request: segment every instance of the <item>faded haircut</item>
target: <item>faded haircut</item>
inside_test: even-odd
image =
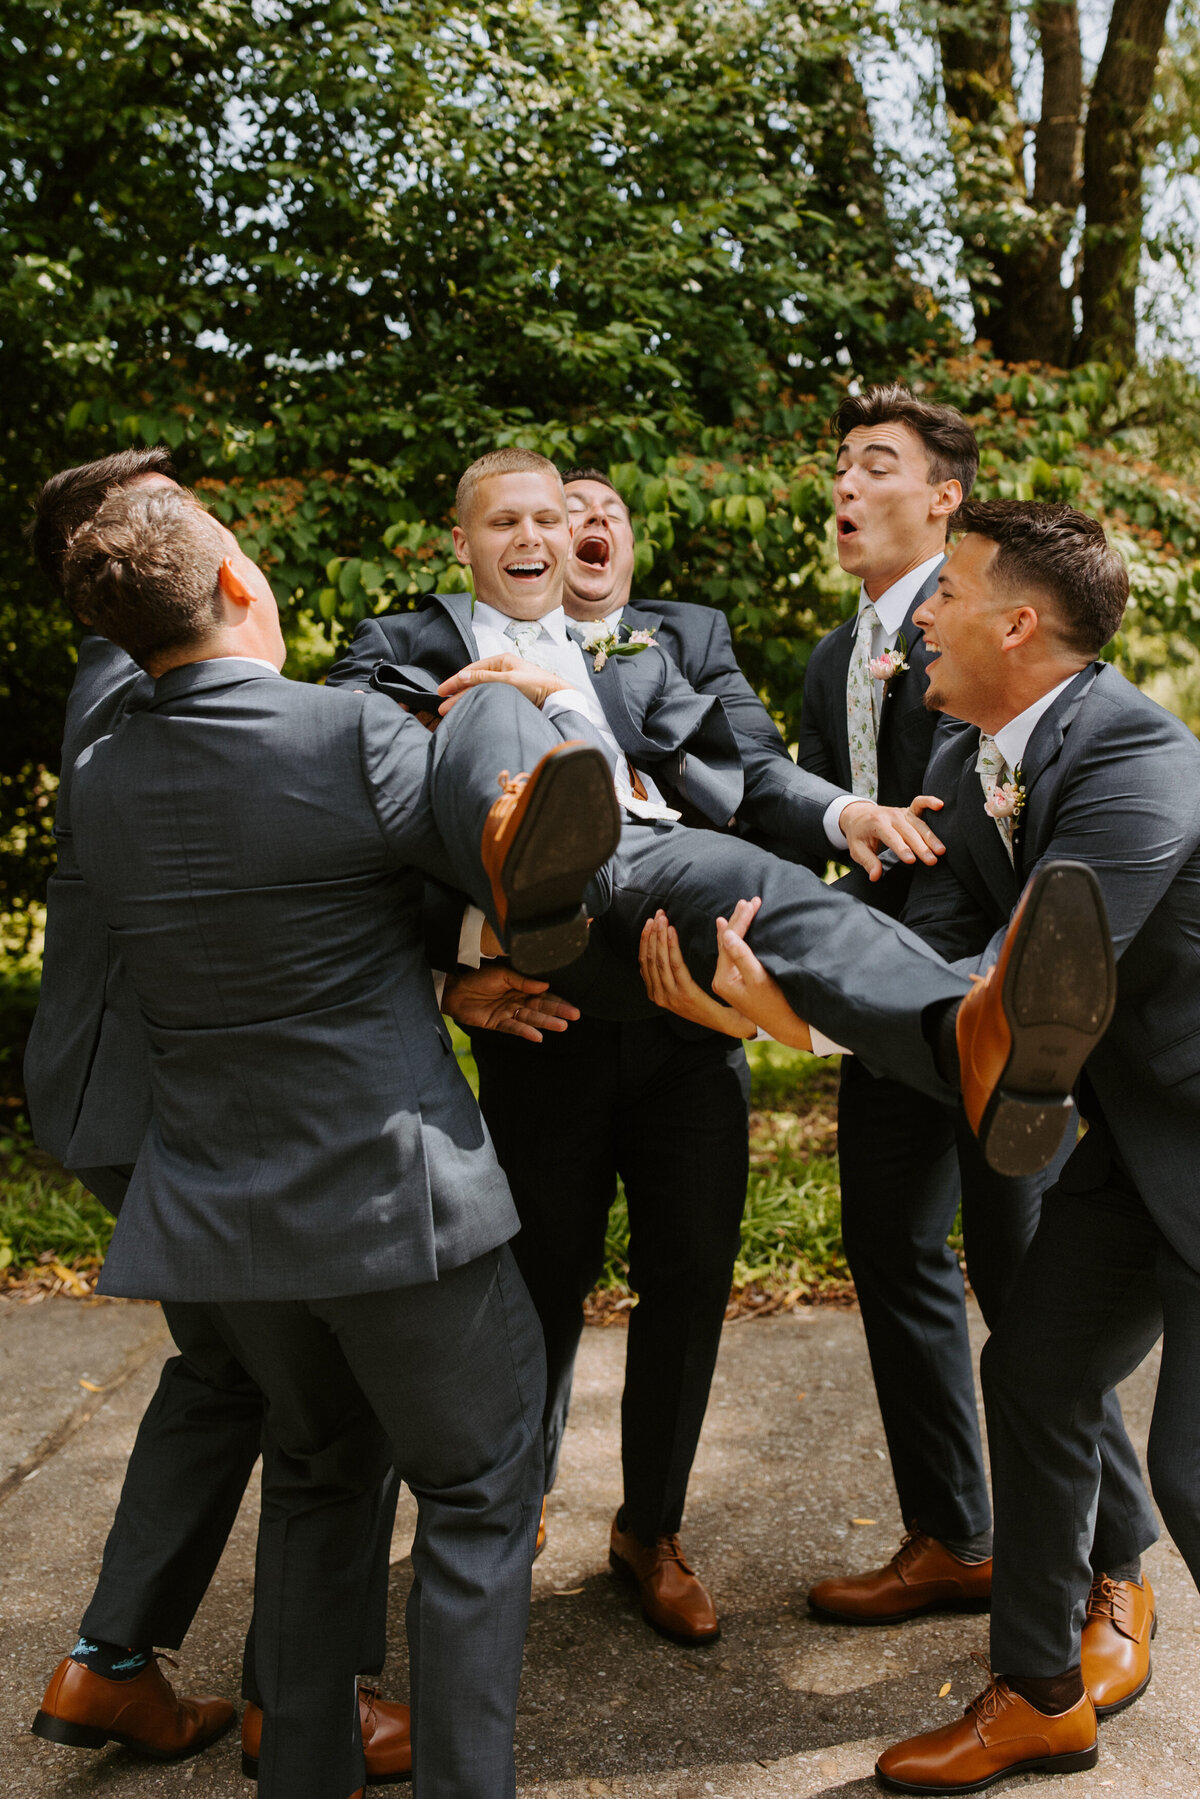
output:
[[[1103,527],[1093,518],[1065,504],[996,500],[967,502],[951,517],[951,531],[975,534],[994,542],[999,550],[988,575],[993,583],[1017,593],[1031,590],[1049,597],[1053,616],[1047,621],[1070,651],[1093,659],[1119,629],[1129,595],[1129,574],[1123,559],[1108,543]]]
[[[548,475],[561,487],[561,480],[557,467],[551,460],[535,452],[515,447],[507,447],[488,453],[474,461],[465,471],[459,481],[456,492],[456,510],[459,527],[465,530],[478,488],[482,482],[494,476],[528,472]]]
[[[223,617],[218,572],[228,551],[215,520],[183,489],[127,485],[111,489],[95,514],[76,529],[69,541],[63,568],[66,603],[143,666],[168,652],[198,644],[212,635]]]

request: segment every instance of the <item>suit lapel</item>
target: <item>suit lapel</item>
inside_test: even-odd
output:
[[[827,654],[826,676],[830,692],[828,717],[838,721],[833,737],[839,783],[848,791],[852,786],[847,705],[847,685],[856,627],[856,618],[851,618],[830,634],[831,647]]]
[[[1021,763],[1021,782],[1026,799],[1015,833],[1015,853],[1018,869],[1022,869],[1039,854],[1044,833],[1040,829],[1045,808],[1039,804],[1038,788],[1059,757],[1066,734],[1093,685],[1102,665],[1094,662],[1080,672],[1038,722],[1031,736]]]
[[[927,681],[928,654],[922,634],[914,623],[914,614],[936,589],[943,558],[915,595],[901,625],[899,635],[903,637],[908,671],[887,684],[882,705],[878,738],[881,750],[884,742],[885,731],[893,731],[915,710],[922,710]]]
[[[1019,885],[1019,876],[1007,853],[996,822],[985,812],[983,791],[975,765],[978,748],[978,736],[973,732],[968,734],[966,759],[960,775],[956,820],[966,848],[983,878],[984,886],[1008,911],[1015,902]]]
[[[472,625],[472,596],[464,591],[448,594],[433,594],[426,603],[429,607],[438,606],[445,615],[467,652],[469,662],[479,660],[479,652]]]

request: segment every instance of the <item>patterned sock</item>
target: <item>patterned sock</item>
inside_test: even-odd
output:
[[[153,1659],[153,1648],[131,1648],[106,1642],[81,1635],[69,1658],[108,1680],[121,1681],[134,1679]]]
[[[1134,1558],[1129,1562],[1100,1570],[1094,1570],[1094,1575],[1107,1574],[1108,1578],[1114,1581],[1127,1581],[1141,1585],[1141,1567],[1140,1556]]]

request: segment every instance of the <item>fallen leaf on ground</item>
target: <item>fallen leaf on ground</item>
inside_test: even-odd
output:
[[[872,1518],[858,1517],[854,1517],[850,1521],[853,1526],[874,1526],[878,1521]]]
[[[952,1682],[946,1681],[939,1689],[938,1698],[944,1698],[951,1692]]]
[[[579,1595],[584,1592],[585,1588],[581,1586],[574,1589],[554,1590],[554,1596],[566,1597]]]

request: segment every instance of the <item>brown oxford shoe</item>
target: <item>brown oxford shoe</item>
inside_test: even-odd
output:
[[[383,1700],[374,1687],[359,1685],[360,1724],[366,1772],[366,1784],[370,1786],[395,1784],[412,1778],[412,1758],[410,1708],[402,1703]],[[242,1724],[242,1770],[250,1778],[257,1779],[262,1730],[262,1710],[249,1701],[244,1708]]]
[[[111,1741],[158,1761],[178,1761],[196,1754],[223,1735],[236,1720],[236,1708],[228,1701],[214,1697],[190,1698],[177,1695],[154,1660],[130,1680],[110,1680],[68,1657],[60,1663],[49,1683],[31,1729],[34,1734],[49,1742],[74,1747],[99,1748]]]
[[[932,1537],[915,1530],[906,1535],[896,1555],[884,1567],[857,1575],[830,1578],[816,1584],[808,1593],[809,1606],[817,1613],[843,1622],[871,1625],[888,1623],[934,1611],[981,1611],[990,1604],[992,1558],[976,1564],[963,1562]]]
[[[989,1165],[1003,1175],[1026,1175],[1038,1172],[1052,1160],[1071,1116],[1070,1095],[1085,1061],[1107,1029],[1115,1001],[1115,961],[1104,902],[1094,872],[1082,863],[1055,861],[1042,867],[1028,884],[1005,937],[998,961],[962,1000],[955,1023],[963,1106]]]
[[[1098,1760],[1095,1711],[1088,1694],[1066,1712],[1046,1716],[998,1680],[993,1680],[984,1693],[971,1702],[960,1721],[907,1740],[886,1750],[876,1764],[876,1779],[888,1790],[907,1794],[948,1795],[978,1792],[1007,1777],[1026,1772],[1068,1773],[1092,1768]]]
[[[547,1535],[546,1519],[547,1507],[547,1498],[543,1497],[533,1556],[534,1561],[540,1556],[545,1547]]]
[[[491,886],[498,924],[513,965],[522,973],[541,976],[575,961],[587,947],[587,917],[583,902],[587,882],[615,851],[620,838],[621,818],[608,765],[599,748],[580,742],[567,742],[544,754],[530,774],[500,775],[501,796],[490,809],[482,833],[481,858]]]
[[[653,1545],[646,1546],[632,1533],[619,1530],[614,1519],[610,1542],[610,1564],[615,1571],[636,1584],[639,1589],[644,1617],[661,1634],[684,1645],[697,1645],[715,1642],[720,1635],[719,1624],[711,1596],[685,1559],[677,1535],[661,1535]]]
[[[1109,1717],[1135,1702],[1148,1687],[1151,1676],[1150,1646],[1157,1625],[1154,1595],[1149,1582],[1115,1581],[1102,1573],[1092,1582],[1081,1646],[1082,1676],[1099,1718]]]

